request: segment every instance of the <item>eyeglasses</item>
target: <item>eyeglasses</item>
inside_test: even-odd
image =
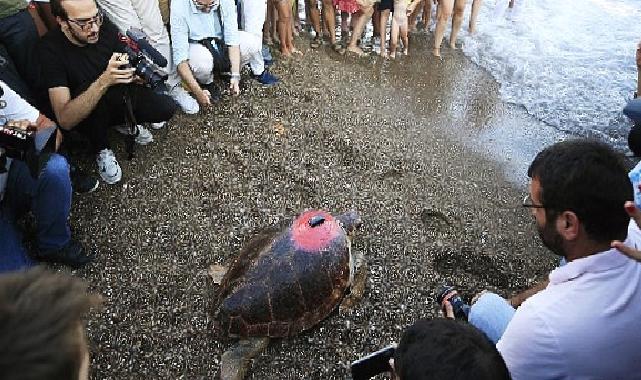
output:
[[[92,29],[93,25],[100,27],[103,22],[103,14],[100,10],[96,15],[88,19],[82,19],[78,20],[74,19],[68,19],[67,21],[71,22],[78,26],[78,27],[84,31],[88,31]]]
[[[544,209],[547,207],[541,204],[535,204],[530,195],[531,194],[528,194],[524,197],[522,205],[525,208],[535,208]]]

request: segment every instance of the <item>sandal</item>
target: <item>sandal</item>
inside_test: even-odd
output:
[[[341,53],[344,49],[340,43],[338,42],[336,42],[332,44],[332,49],[337,52],[343,54]]]

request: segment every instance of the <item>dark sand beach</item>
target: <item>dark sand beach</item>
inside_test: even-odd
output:
[[[354,240],[353,249],[365,253],[370,269],[364,300],[346,315],[333,314],[314,328],[292,339],[276,340],[253,361],[248,379],[345,379],[351,361],[398,340],[404,327],[417,319],[437,316],[433,293],[442,282],[453,282],[468,299],[486,287],[506,296],[545,275],[554,266],[554,257],[540,245],[530,213],[520,207],[526,182],[516,185],[514,180],[525,173],[510,173],[499,150],[495,158],[471,148],[487,126],[499,123],[533,124],[526,114],[499,101],[498,86],[486,72],[474,65],[459,52],[443,49],[444,61],[436,61],[420,46],[427,46],[427,36],[414,38],[414,56],[393,62],[340,56],[327,47],[316,51],[306,50],[304,58],[277,63],[273,70],[283,81],[277,87],[265,89],[248,79],[241,97],[227,97],[212,109],[196,116],[176,116],[167,129],[155,133],[156,143],[138,149],[135,161],[125,161],[121,142],[117,150],[125,177],[118,186],[102,185],[96,193],[76,197],[71,220],[76,238],[95,245],[99,256],[93,264],[75,274],[90,281],[92,290],[104,296],[104,310],[93,314],[89,323],[93,379],[212,379],[216,377],[221,353],[232,344],[214,335],[211,310],[217,289],[207,274],[208,265],[228,263],[254,232],[313,208],[321,208],[336,213],[351,209],[360,211],[364,224]],[[298,45],[305,48],[308,40],[298,39]]]

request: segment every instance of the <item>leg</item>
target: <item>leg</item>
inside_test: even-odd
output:
[[[417,19],[421,8],[419,3],[419,5],[415,7],[413,11],[410,15],[408,19],[408,31],[411,32],[415,32],[417,27]]]
[[[470,323],[485,333],[490,340],[496,344],[503,334],[507,326],[515,313],[515,309],[503,298],[493,293],[485,293],[472,305],[468,319]]]
[[[148,122],[155,123],[168,121],[175,113],[177,106],[171,97],[167,95],[158,94],[148,87],[138,86],[134,86],[132,93],[133,109],[137,124],[139,124]]]
[[[306,8],[309,14],[309,18],[313,27],[315,33],[315,37],[312,43],[312,48],[318,48],[322,43],[322,32],[320,20],[321,17],[320,12],[317,6],[317,0],[306,0]]]
[[[474,34],[476,31],[476,24],[478,16],[482,2],[482,0],[473,0],[469,25],[469,30],[470,34]]]
[[[290,9],[290,5],[288,0],[276,0],[276,8],[278,12],[278,32],[280,47],[281,54],[285,57],[291,56],[289,36],[291,32],[290,22],[291,24]]]
[[[439,0],[437,11],[437,23],[435,31],[435,36],[433,52],[434,56],[440,57],[440,48],[444,34],[447,23],[452,13],[453,8],[454,4],[454,0]]]
[[[322,0],[322,5],[325,24],[327,33],[329,34],[330,44],[333,46],[336,42],[336,36],[335,15],[334,8],[332,0]]]
[[[403,54],[407,56],[408,54],[409,56],[409,43],[408,30],[408,26],[406,25],[401,25],[400,28],[400,36],[403,43]]]
[[[214,66],[213,57],[208,49],[202,45],[197,43],[195,44],[190,44],[189,53],[189,65],[193,73],[196,80],[200,83],[206,85],[213,82],[213,72]]]
[[[270,45],[273,43],[271,31],[272,27],[274,7],[271,0],[267,0],[267,6],[265,18],[265,22],[263,26],[263,40],[265,44]]]
[[[381,43],[380,46],[380,55],[383,57],[387,57],[386,36],[386,28],[390,12],[389,8],[380,11],[380,20],[379,18],[380,32]]]
[[[69,175],[69,166],[65,158],[53,153],[38,175],[37,179],[33,178],[26,164],[20,161],[14,161],[10,169],[7,187],[7,201],[15,205],[27,201],[33,212],[36,219],[37,229],[38,251],[42,252],[55,251],[65,246],[72,239],[68,221],[71,205],[71,181]],[[16,210],[19,214],[24,210]]]
[[[250,360],[265,349],[269,343],[269,338],[264,337],[262,338],[253,338],[242,340],[236,344],[222,355],[221,359],[220,380],[240,380],[244,379]]]
[[[467,0],[455,0],[455,4],[453,12],[452,23],[452,29],[450,37],[450,47],[454,49],[456,47],[455,45],[459,31],[460,31],[464,16],[464,12]]]
[[[347,48],[347,50],[362,56],[364,53],[357,45],[363,33],[366,24],[372,16],[373,12],[373,6],[369,6],[362,9],[362,15],[358,19],[353,31],[350,42]]]
[[[241,60],[241,67],[249,64],[253,74],[257,76],[262,74],[265,69],[263,56],[262,55],[262,46],[260,37],[254,35],[244,31],[239,31],[240,50]]]
[[[350,293],[344,298],[339,307],[339,312],[343,313],[351,308],[362,299],[367,282],[367,263],[364,256],[361,252],[353,253],[354,265],[355,274],[350,289]]]
[[[8,213],[4,209],[5,204],[0,204],[0,236],[3,236],[0,240],[0,251],[2,254],[0,261],[0,274],[11,271],[15,271],[35,265],[35,263],[27,254],[22,244],[22,236]]]
[[[424,24],[425,31],[429,31],[430,23],[431,23],[432,5],[432,0],[424,0],[423,7],[422,19]]]
[[[399,31],[399,24],[396,16],[398,12],[397,13],[395,8],[395,13],[393,14],[391,26],[390,39],[389,55],[391,59],[395,59],[398,41]]]

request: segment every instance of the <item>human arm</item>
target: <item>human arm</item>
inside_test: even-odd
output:
[[[537,283],[530,288],[511,297],[508,301],[514,308],[518,308],[523,302],[532,296],[547,288],[549,282],[548,278]]]
[[[222,0],[219,10],[222,21],[223,33],[223,38],[228,48],[228,52],[231,68],[231,72],[230,89],[233,95],[238,95],[240,92],[239,86],[240,76],[240,39],[238,31],[238,24],[237,9],[233,0]]]
[[[188,89],[196,98],[198,102],[201,106],[211,106],[211,99],[210,95],[207,91],[202,89],[197,81],[193,75],[187,59],[178,64],[177,71],[180,77],[185,83]]]
[[[238,45],[234,46],[229,46],[228,52],[231,65],[231,70],[230,89],[233,95],[238,95],[240,92],[239,86],[240,76],[240,50]]]
[[[639,231],[639,226],[641,226],[641,210],[637,209],[633,202],[629,201],[625,203],[624,208],[635,224],[629,227],[628,232],[629,237],[632,233],[631,230],[636,229],[636,232],[641,234],[641,231]],[[641,262],[641,251],[634,247],[627,245],[620,241],[616,240],[611,243],[612,248],[614,248],[618,250],[622,253],[635,260]]]
[[[113,54],[104,72],[83,92],[72,100],[69,87],[55,87],[49,88],[49,95],[52,107],[61,128],[68,130],[72,129],[88,116],[89,116],[109,87],[115,84],[124,84],[133,82],[135,69],[133,68],[120,68],[120,66],[128,64],[128,58],[120,53],[113,53]]]

